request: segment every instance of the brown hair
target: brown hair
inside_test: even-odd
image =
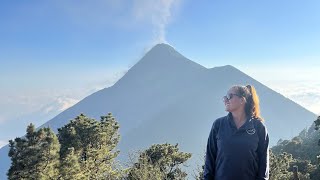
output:
[[[245,110],[246,116],[259,119],[261,121],[263,121],[263,119],[260,114],[259,99],[255,88],[251,85],[248,85],[244,86],[233,86],[237,92],[237,94],[245,98],[246,99]]]

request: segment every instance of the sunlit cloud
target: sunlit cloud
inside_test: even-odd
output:
[[[80,101],[78,99],[68,98],[70,97],[65,97],[61,96],[63,97],[58,97],[52,102],[40,110],[44,113],[57,112],[61,112],[72,106],[78,102]]]

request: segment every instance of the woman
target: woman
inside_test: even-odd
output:
[[[266,128],[260,115],[259,106],[259,100],[255,88],[250,85],[245,86],[234,86],[230,88],[227,94],[223,99],[225,106],[225,110],[230,113],[226,116],[218,119],[214,121],[208,140],[206,154],[204,177],[205,180],[267,180],[269,177],[269,137]]]

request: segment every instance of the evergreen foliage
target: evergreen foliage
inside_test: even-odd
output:
[[[284,165],[279,158],[288,163],[287,170],[282,174],[291,174],[293,171],[293,166],[298,166],[299,176],[300,180],[307,179],[312,179],[316,180],[320,179],[319,157],[320,152],[319,145],[318,147],[320,135],[318,131],[320,124],[320,115],[313,125],[308,129],[304,129],[299,135],[295,137],[290,140],[279,140],[276,146],[272,147],[273,156],[272,160],[275,166],[284,169]],[[279,173],[278,169],[271,169],[271,173]],[[289,154],[292,159],[288,158]],[[288,159],[282,159],[286,157]],[[286,156],[283,155],[286,154]]]
[[[25,137],[21,138],[16,138],[14,141],[10,140],[9,145],[10,149],[8,154],[12,161],[11,166],[7,174],[9,179],[40,179],[38,180],[47,179],[57,179],[59,175],[59,153],[60,145],[56,136],[53,131],[49,128],[42,128],[36,131],[34,125],[30,124],[27,128],[27,133]]]
[[[30,124],[27,128],[27,132],[25,138],[17,138],[13,141],[10,141],[10,148],[9,155],[12,161],[12,165],[8,172],[8,179],[42,179],[69,180],[92,179],[110,179],[114,180],[121,179],[143,179],[147,180],[151,179],[160,180],[165,179],[169,180],[178,179],[185,179],[187,175],[179,166],[183,164],[191,157],[190,153],[180,152],[178,145],[162,144],[153,145],[143,152],[139,154],[138,162],[128,169],[119,169],[115,159],[120,152],[115,149],[120,139],[119,130],[119,125],[110,112],[107,116],[101,116],[100,122],[81,114],[64,126],[58,129],[58,135],[54,134],[49,128],[42,128],[36,131],[34,125]]]
[[[181,166],[185,164],[191,157],[191,153],[186,153],[179,150],[178,144],[172,145],[167,143],[163,144],[156,144],[139,153],[136,161],[132,166],[127,169],[120,168],[115,160],[119,153],[116,149],[120,139],[119,128],[119,124],[110,112],[107,116],[101,116],[100,121],[93,119],[81,114],[64,126],[58,129],[57,135],[49,128],[42,128],[37,131],[32,123],[27,128],[25,137],[17,138],[9,141],[9,145],[10,149],[8,154],[12,161],[11,166],[7,174],[9,180],[18,179],[35,179],[44,180],[48,179],[63,180],[97,179],[128,180],[182,180],[187,179],[187,174]],[[294,175],[293,171],[294,167],[298,167],[298,176],[300,180],[320,179],[320,150],[318,145],[320,145],[320,133],[317,131],[320,127],[320,115],[311,128],[305,129],[297,136],[289,140],[280,140],[270,151],[270,180],[280,180],[293,179]],[[203,165],[202,167],[198,172],[194,178],[198,180],[203,179]]]
[[[118,132],[120,126],[110,112],[107,116],[101,116],[100,122],[88,117],[83,114],[81,114],[69,123],[63,127],[58,129],[58,137],[61,144],[61,149],[60,153],[61,159],[62,164],[68,164],[63,161],[68,160],[67,156],[76,156],[80,167],[79,170],[81,172],[85,179],[103,179],[108,178],[113,179],[117,179],[119,174],[114,168],[114,161],[119,153],[115,148],[120,140],[120,136]],[[70,153],[69,148],[73,148],[73,152]]]
[[[138,162],[134,164],[134,165],[129,172],[128,179],[130,180],[143,179],[150,179],[150,177],[154,177],[155,179],[178,180],[186,179],[187,173],[182,170],[180,166],[184,164],[191,156],[191,153],[187,153],[181,152],[179,150],[178,144],[173,145],[166,143],[164,144],[157,144],[153,145],[149,148],[140,154],[139,159],[138,157]]]

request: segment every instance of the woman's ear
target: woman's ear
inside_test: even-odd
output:
[[[245,97],[242,97],[241,100],[241,104],[247,103],[246,102],[246,101]]]

